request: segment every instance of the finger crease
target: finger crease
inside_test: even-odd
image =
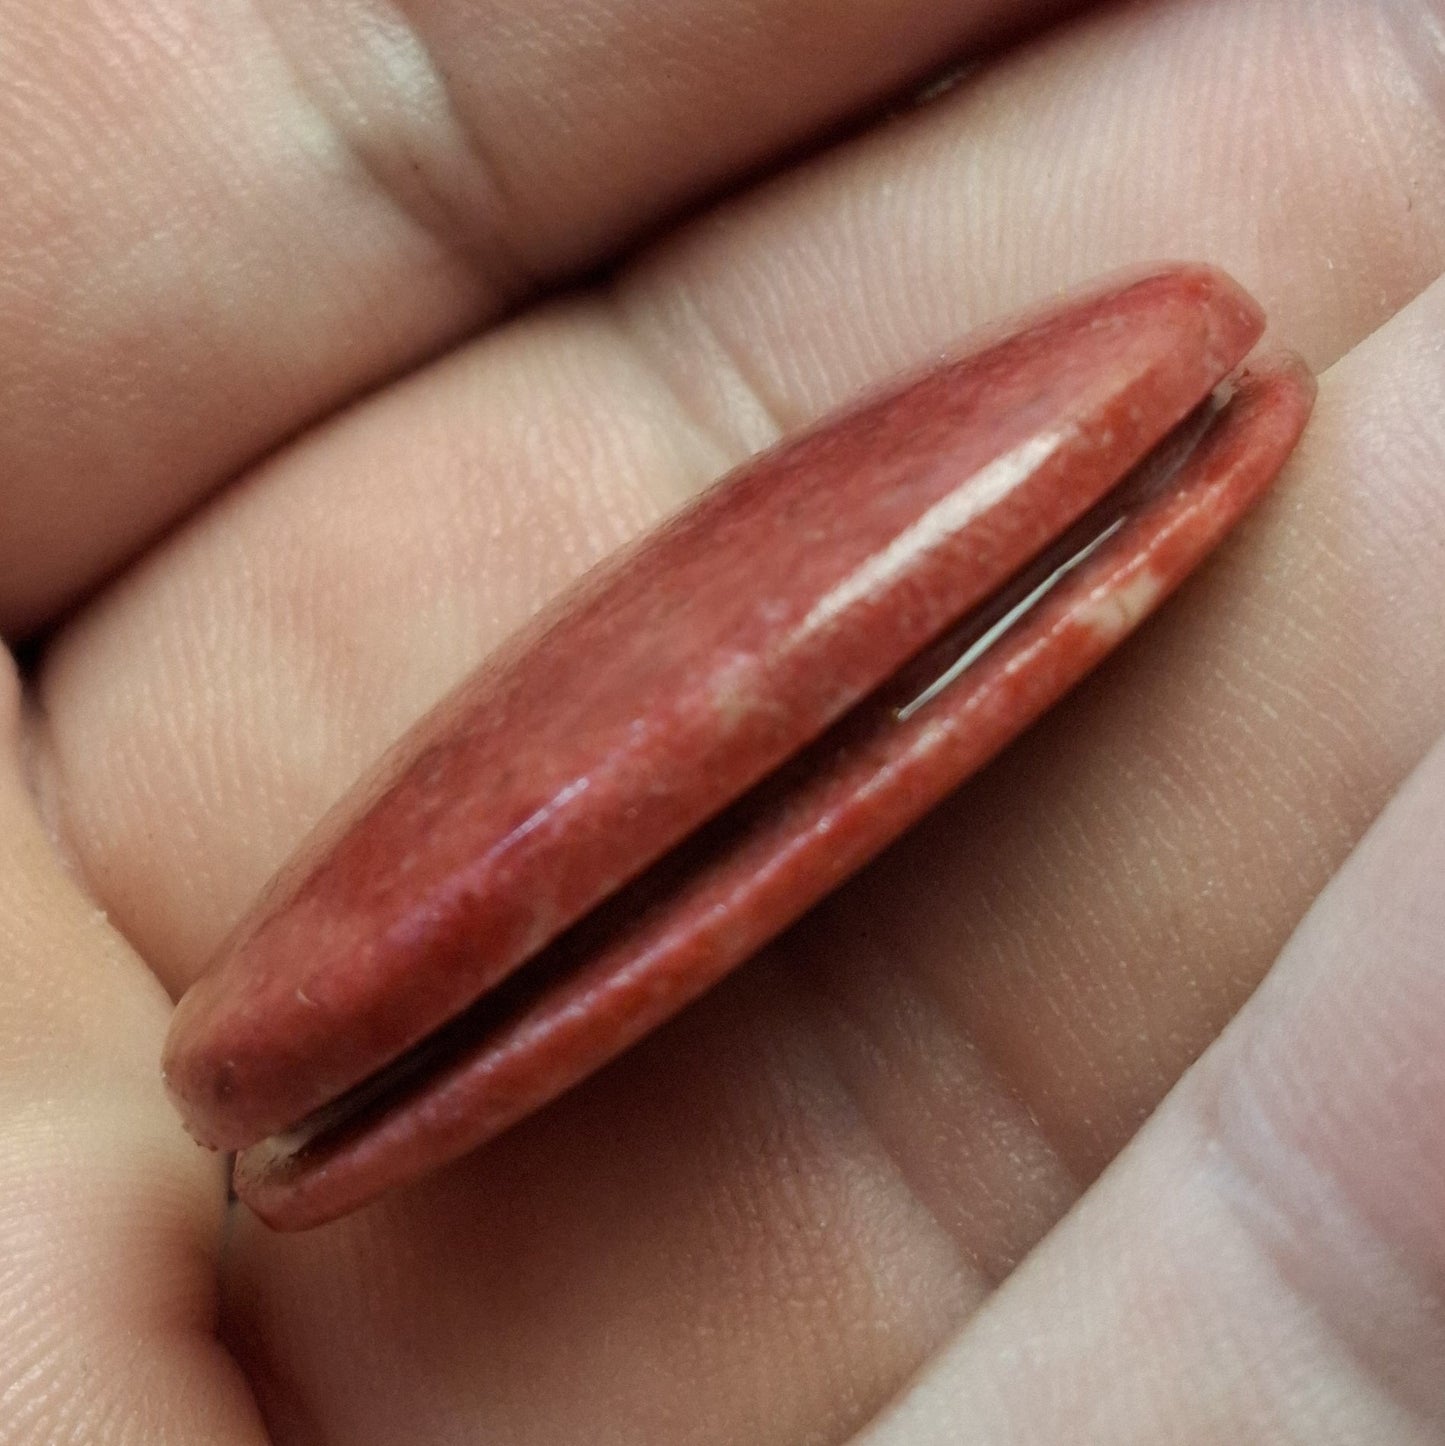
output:
[[[1409,1262],[1377,1231],[1306,1148],[1233,1094],[1224,1070],[1208,1060],[1192,1078],[1187,1103],[1204,1180],[1249,1250],[1287,1301],[1312,1323],[1364,1384],[1392,1409],[1427,1428],[1431,1440],[1440,1427],[1444,1402],[1434,1364],[1440,1356],[1425,1343],[1428,1334],[1445,1344],[1440,1290],[1432,1283],[1419,1281]],[[1247,1127],[1234,1122],[1243,1110],[1249,1114]],[[1411,1355],[1421,1362],[1420,1370],[1408,1369]],[[1398,1348],[1408,1337],[1414,1347]]]
[[[411,22],[400,0],[379,0],[385,11],[338,6],[337,34],[325,33],[317,42],[316,21],[327,15],[307,7],[308,44],[293,39],[294,8],[272,0],[253,0],[255,11],[303,99],[369,184],[447,255],[456,258],[481,279],[494,310],[509,308],[541,287],[543,278],[512,232],[507,219],[518,212],[509,176],[456,103],[454,83],[419,26]]]
[[[741,354],[690,300],[677,300],[685,315],[681,324],[669,319],[660,338],[657,325],[641,316],[631,293],[631,285],[625,278],[606,292],[616,331],[649,374],[659,380],[682,417],[731,466],[775,443],[797,423],[786,417]],[[673,338],[680,331],[685,333],[686,356],[702,358],[704,382],[690,382],[680,375]],[[725,398],[720,405],[709,398]]]
[[[899,1137],[896,1123],[876,1101],[876,1091],[859,1087],[856,1059],[859,1053],[870,1057],[865,1066],[886,1086],[887,1064],[880,1060],[876,1021],[837,984],[827,964],[810,948],[798,948],[798,987],[806,989],[816,1007],[807,1016],[819,1021],[815,1032],[836,1084],[871,1135],[888,1166],[910,1198],[948,1242],[959,1263],[960,1279],[966,1279],[979,1305],[1010,1273],[1013,1262],[1002,1262],[984,1250],[971,1247],[969,1227],[939,1194],[937,1186],[911,1164]],[[968,1051],[971,1083],[1012,1109],[1021,1106],[1016,1094],[970,1037],[960,1045]],[[1031,1115],[1027,1115],[1027,1127],[1053,1156],[1054,1151]],[[906,984],[895,975],[890,989],[918,988],[911,973]],[[929,990],[920,1001],[922,1010],[936,1014],[936,1005]]]

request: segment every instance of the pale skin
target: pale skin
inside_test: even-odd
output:
[[[13,0],[0,27],[0,623],[27,661],[5,675],[0,839],[0,1442],[701,1446],[1438,1441],[1445,1422],[1445,577],[1445,10],[1427,4],[1196,0],[1050,20],[1064,6],[981,0],[329,0]],[[1234,271],[1323,375],[1318,416],[1274,497],[1198,580],[1081,694],[820,913],[655,1040],[498,1145],[334,1228],[282,1239],[226,1205],[223,1166],[184,1138],[156,1073],[170,1002],[311,822],[390,739],[570,578],[756,448],[1016,306],[1124,264],[1166,256],[1208,259]],[[979,55],[1004,25],[1034,29],[915,111],[869,107]]]

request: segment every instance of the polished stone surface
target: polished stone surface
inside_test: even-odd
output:
[[[1223,409],[1195,410],[1255,343],[1263,322],[1255,305],[1218,271],[1186,266],[1141,275],[1055,307],[750,463],[598,574],[489,662],[410,736],[304,848],[180,1006],[166,1056],[167,1081],[195,1135],[213,1147],[242,1148],[237,1190],[279,1227],[315,1224],[480,1143],[595,1069],[726,973],[877,852],[1005,744],[1126,635],[1212,547],[1283,463],[1307,417],[1313,385],[1294,362],[1278,361],[1247,375]],[[1118,493],[1118,483],[1168,436],[1169,444]]]

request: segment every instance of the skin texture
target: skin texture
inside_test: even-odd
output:
[[[513,175],[524,199],[483,208],[512,239],[576,235],[596,287],[415,363],[456,325],[458,288],[497,265],[488,235],[466,248],[393,201],[348,138],[370,130],[429,166],[451,152],[362,25],[293,30],[289,51],[354,76],[349,109],[292,109],[296,73],[261,65],[245,11],[223,73],[245,92],[187,110],[158,78],[207,74],[163,57],[219,23],[215,7],[18,4],[6,16],[5,527],[56,499],[4,568],[12,633],[52,625],[6,680],[0,789],[0,1427],[18,1442],[1438,1440],[1444,1012],[1438,995],[1445,723],[1440,12],[1430,4],[1160,3],[1095,13],[994,57],[924,108],[836,143],[638,255],[622,255],[685,192],[845,115],[884,51],[924,84],[1000,17],[985,6],[886,5],[851,68],[759,29],[761,57],[791,54],[789,87],[742,46],[726,75],[672,7],[605,5],[627,74],[681,75],[687,105],[706,92],[708,164],[690,169],[692,141],[627,108],[575,108],[636,169],[595,231],[580,223],[611,159],[551,139],[520,111],[513,134],[537,140]],[[1137,644],[868,876],[706,1003],[564,1104],[446,1174],[348,1223],[281,1240],[240,1216],[223,1239],[223,1187],[213,1164],[178,1135],[153,1070],[173,993],[192,977],[274,868],[389,739],[589,562],[759,446],[980,322],[1145,255],[1205,255],[1235,272],[1324,377],[1312,430],[1272,502]],[[437,54],[486,51],[492,16],[462,5],[437,31],[436,10],[385,13]],[[592,94],[564,27],[524,53],[529,95]],[[242,459],[281,448],[304,417],[370,384],[377,393],[241,476]],[[1179,1092],[1063,1229],[1026,1258],[1177,1083]],[[203,492],[218,500],[105,584],[151,531]],[[749,76],[798,123],[759,140]],[[837,7],[750,8],[827,32]]]

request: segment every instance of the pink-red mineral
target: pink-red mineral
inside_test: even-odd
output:
[[[168,1085],[194,1135],[209,1146],[239,1150],[236,1190],[274,1226],[295,1229],[327,1220],[481,1143],[587,1075],[719,979],[895,838],[1024,728],[1131,631],[1212,548],[1282,466],[1307,419],[1314,387],[1300,363],[1281,357],[1230,378],[1262,331],[1260,310],[1230,279],[1207,267],[1177,266],[1132,277],[1054,307],[753,461],[582,585],[482,668],[406,738],[289,865],[178,1008],[164,1061]]]

